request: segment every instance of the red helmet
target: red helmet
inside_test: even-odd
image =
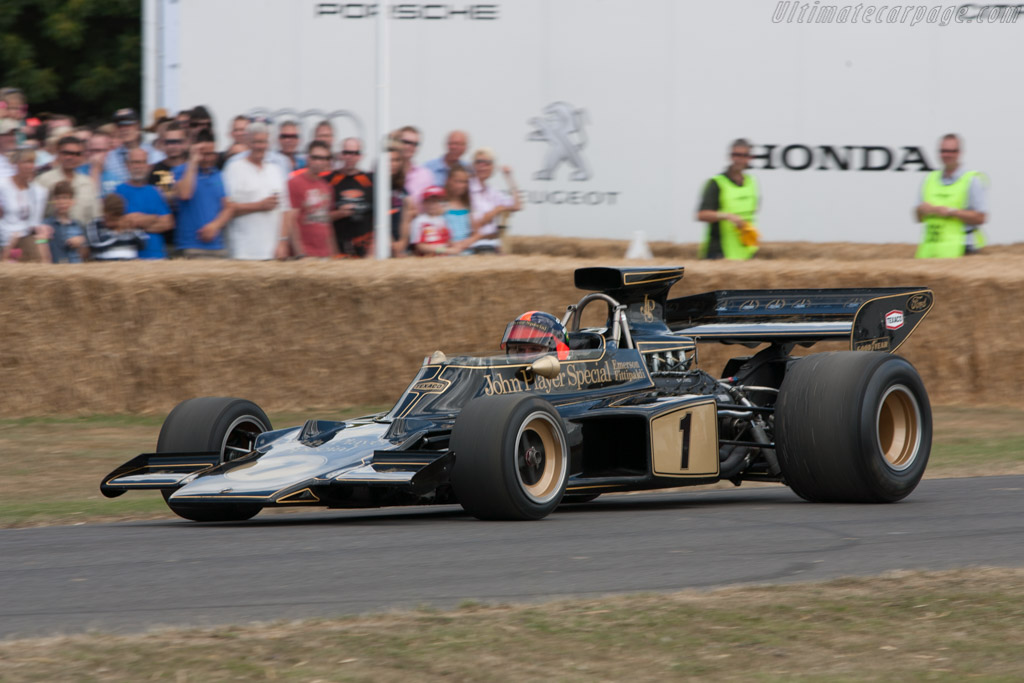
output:
[[[547,351],[555,351],[559,360],[567,360],[569,352],[568,339],[564,326],[554,315],[540,311],[531,311],[521,315],[507,326],[501,342],[500,348],[507,351],[510,344],[524,344],[542,347]]]

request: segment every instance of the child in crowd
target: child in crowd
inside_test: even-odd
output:
[[[141,230],[128,228],[126,223],[123,219],[125,207],[124,199],[118,193],[112,193],[102,197],[103,217],[92,221],[87,227],[87,240],[95,260],[132,260],[138,258],[139,251],[148,237],[147,233]]]
[[[53,230],[53,235],[50,241],[50,250],[53,263],[82,263],[87,252],[87,248],[83,228],[78,222],[69,216],[74,202],[74,190],[70,182],[65,180],[59,182],[55,185],[51,194],[54,211],[54,215],[45,221]]]
[[[447,200],[446,222],[450,230],[452,243],[450,247],[451,253],[462,253],[471,246],[475,237],[475,232],[471,215],[471,200],[469,188],[469,174],[466,168],[459,164],[450,169],[445,188]]]
[[[416,254],[421,256],[450,254],[449,247],[451,240],[451,235],[445,219],[445,192],[441,187],[431,186],[426,189],[422,196],[424,211],[413,219],[410,229],[410,241]]]

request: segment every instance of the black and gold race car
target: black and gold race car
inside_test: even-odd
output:
[[[275,430],[257,404],[237,398],[207,397],[184,401],[171,411],[161,429],[155,453],[139,455],[105,477],[100,490],[110,498],[135,489],[160,489],[173,512],[197,521],[246,520],[265,507],[322,506],[340,508],[457,503],[480,519],[541,519],[564,503],[587,501],[605,493],[706,484],[724,480],[782,482],[804,499],[819,502],[895,502],[910,494],[923,475],[931,448],[932,422],[928,395],[913,365],[893,353],[931,310],[934,295],[926,288],[727,290],[668,299],[669,288],[683,277],[682,267],[663,268],[581,268],[575,272],[575,286],[589,292],[566,311],[558,350],[521,354],[509,348],[492,356],[431,354],[390,412],[344,421],[311,419],[302,425]],[[705,341],[748,346],[751,354],[730,359],[718,377],[696,367],[698,348]],[[847,340],[852,350],[793,357],[792,350],[828,340]],[[582,327],[583,310],[593,303],[598,315],[599,327]]]

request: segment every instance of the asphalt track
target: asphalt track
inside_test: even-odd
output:
[[[502,602],[536,601],[559,597],[826,579],[846,575],[870,575],[894,569],[942,569],[981,566],[1024,567],[1024,476],[925,480],[910,498],[896,505],[818,505],[802,502],[785,487],[765,487],[604,497],[592,503],[561,510],[543,521],[531,523],[487,523],[474,520],[455,507],[321,512],[259,517],[244,524],[201,524],[173,521],[0,530],[0,638],[91,631],[135,632],[163,625],[210,625],[349,614],[429,604],[447,608],[467,599]]]

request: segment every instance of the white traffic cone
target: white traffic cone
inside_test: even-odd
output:
[[[633,232],[633,237],[627,249],[625,256],[626,259],[652,259],[653,255],[647,242],[645,232],[641,230]]]

